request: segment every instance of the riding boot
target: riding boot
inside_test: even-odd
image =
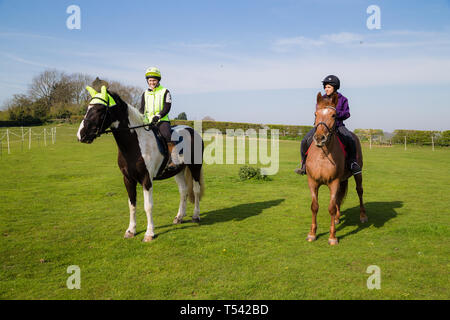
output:
[[[175,143],[171,142],[168,142],[167,145],[168,146],[169,162],[167,166],[167,170],[172,171],[170,170],[175,170],[177,168],[177,164],[175,164],[173,160],[173,156],[172,152],[175,146]]]
[[[306,173],[306,156],[307,158],[306,152],[308,148],[308,144],[306,140],[304,141],[306,142],[302,141],[301,146],[301,167],[294,170],[294,172],[300,175],[305,175]]]
[[[354,175],[361,174],[362,170],[356,160],[356,145],[354,140],[352,139],[347,142],[348,150],[347,166],[350,171],[351,171],[352,175]]]

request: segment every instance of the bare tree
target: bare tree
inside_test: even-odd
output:
[[[29,90],[29,94],[32,98],[34,100],[42,99],[49,107],[52,93],[55,88],[56,84],[60,81],[64,74],[65,73],[55,70],[47,70],[42,73],[38,75],[33,78]]]
[[[80,73],[75,73],[68,76],[70,77],[70,81],[72,84],[74,103],[79,106],[82,106],[85,102],[89,100],[89,94],[85,88],[86,88],[86,86],[91,84],[93,80],[92,76]]]

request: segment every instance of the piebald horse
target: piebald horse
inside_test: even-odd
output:
[[[203,141],[198,133],[188,126],[174,126],[174,130],[178,129],[182,137],[183,155],[179,155],[180,162],[175,171],[169,173],[163,170],[167,162],[167,158],[158,146],[157,135],[154,130],[150,130],[151,125],[144,125],[143,116],[136,108],[127,104],[115,92],[110,92],[103,86],[100,93],[89,87],[87,88],[92,97],[86,113],[79,127],[77,135],[79,141],[85,143],[91,143],[103,133],[112,132],[118,147],[118,165],[122,173],[129,200],[130,221],[124,237],[133,238],[136,234],[136,187],[138,182],[143,186],[144,206],[147,218],[147,227],[143,242],[149,242],[155,238],[153,218],[153,199],[152,195],[153,185],[153,180],[165,179],[174,176],[178,186],[180,197],[180,202],[178,212],[173,222],[175,224],[181,223],[186,213],[186,204],[187,198],[194,203],[194,213],[192,219],[195,223],[200,221],[200,211],[199,204],[205,188],[202,165],[203,161]]]
[[[318,191],[320,186],[324,184],[327,185],[330,191],[330,200],[328,209],[331,219],[330,236],[328,242],[331,246],[338,244],[335,225],[339,223],[340,213],[340,207],[346,195],[348,187],[348,180],[352,175],[345,165],[345,154],[342,149],[341,143],[336,134],[335,119],[336,121],[336,108],[338,101],[338,97],[335,93],[331,99],[327,98],[323,98],[319,91],[317,97],[314,141],[308,151],[308,156],[306,162],[306,170],[308,178],[308,183],[312,198],[311,210],[312,212],[312,223],[310,231],[306,239],[310,242],[316,240],[316,236],[317,222],[316,218],[319,207],[318,202]],[[368,221],[363,202],[362,174],[358,174],[354,176],[356,184],[356,189],[360,202],[360,221],[363,223]],[[362,169],[363,163],[361,145],[357,136],[352,133],[354,139],[356,143],[357,161]]]

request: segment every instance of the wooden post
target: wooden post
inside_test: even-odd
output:
[[[371,133],[369,138],[370,142],[370,149],[372,149],[372,137]]]
[[[48,145],[46,143],[46,128],[44,128],[44,146]]]
[[[432,151],[435,151],[434,144],[434,136],[432,135],[431,139],[432,137]]]
[[[404,150],[407,150],[406,141],[406,136],[404,136]]]
[[[31,126],[29,129],[29,151],[31,148]]]
[[[9,133],[9,129],[7,129],[6,132],[7,136],[7,140],[8,154],[10,154],[10,148]]]

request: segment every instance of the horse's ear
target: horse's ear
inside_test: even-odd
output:
[[[321,92],[318,92],[317,97],[317,104],[319,104],[320,100],[321,102],[323,98]]]
[[[337,93],[333,93],[332,100],[333,105],[336,106],[338,105],[338,95]]]
[[[86,86],[86,90],[88,91],[92,98],[97,94],[96,90],[89,86]]]
[[[102,98],[106,100],[107,96],[107,91],[106,86],[103,85],[101,88],[101,94]]]

